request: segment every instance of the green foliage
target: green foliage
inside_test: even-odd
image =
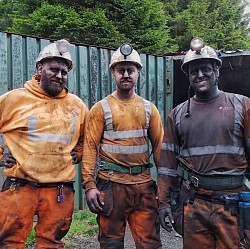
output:
[[[81,237],[81,238],[86,237],[90,237],[96,235],[98,230],[98,226],[96,220],[96,215],[92,213],[87,209],[83,210],[75,211],[73,215],[73,220],[69,231],[67,234],[63,239],[64,243],[68,246],[74,246],[74,238]],[[31,245],[35,243],[35,233],[34,228],[26,240],[26,246]]]
[[[26,240],[26,245],[30,245],[34,244],[35,240],[35,232],[33,228],[27,239]]]
[[[47,37],[57,39],[62,38],[66,38],[74,42],[78,42],[88,44],[97,44],[100,46],[116,45],[124,39],[115,29],[112,22],[108,21],[104,14],[104,11],[87,9],[78,13],[75,9],[57,5],[50,5],[46,3],[25,17],[14,18],[12,27],[8,31],[24,34],[28,34],[28,32],[39,37]]]
[[[163,0],[71,0],[3,0],[0,3],[0,30],[4,31],[41,37],[55,39],[65,38],[72,42],[112,48],[115,49],[124,42],[130,42],[139,52],[160,55],[170,52],[174,52],[189,49],[189,44],[191,39],[196,36],[202,37],[206,43],[218,49],[231,50],[240,49],[250,49],[250,39],[248,35],[250,31],[249,21],[250,19],[249,15],[243,14],[243,9],[247,2],[240,0]]]
[[[194,0],[187,0],[184,5],[182,1],[173,1],[176,5],[176,9],[178,10],[170,21],[176,25],[171,30],[170,34],[176,37],[176,41],[180,50],[185,50],[189,49],[190,40],[195,36],[202,37],[207,44],[217,49],[230,50],[241,49],[245,49],[249,48],[249,38],[247,35],[247,19],[244,20],[243,15],[243,7],[241,4],[241,0],[202,0],[198,1]]]

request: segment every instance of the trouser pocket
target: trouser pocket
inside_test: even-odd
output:
[[[103,180],[105,179],[98,178],[97,183],[97,189],[99,190],[104,202],[104,206],[102,207],[103,209],[100,213],[101,215],[108,216],[110,215],[113,209],[113,196],[112,183],[111,181]]]

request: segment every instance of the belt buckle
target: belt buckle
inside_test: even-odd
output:
[[[132,167],[129,167],[129,174],[133,174],[132,171]]]
[[[191,176],[191,181],[195,187],[198,187],[199,183],[199,179],[197,177],[193,176]]]
[[[44,186],[43,185],[43,184],[36,182],[32,185],[39,188]]]
[[[105,163],[106,162],[101,160],[99,164],[99,166],[101,169],[104,165]]]

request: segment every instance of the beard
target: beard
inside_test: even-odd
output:
[[[63,90],[64,88],[64,84],[62,84],[58,85],[51,82],[51,79],[50,81],[44,72],[41,76],[40,84],[42,89],[50,96],[55,97],[59,95]]]

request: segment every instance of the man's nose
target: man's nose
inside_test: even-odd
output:
[[[200,68],[198,71],[198,77],[202,77],[204,75],[202,70]]]
[[[128,78],[129,76],[128,71],[126,69],[123,75],[123,77],[124,77]]]
[[[62,74],[61,71],[58,71],[56,75],[57,78],[62,78]]]

